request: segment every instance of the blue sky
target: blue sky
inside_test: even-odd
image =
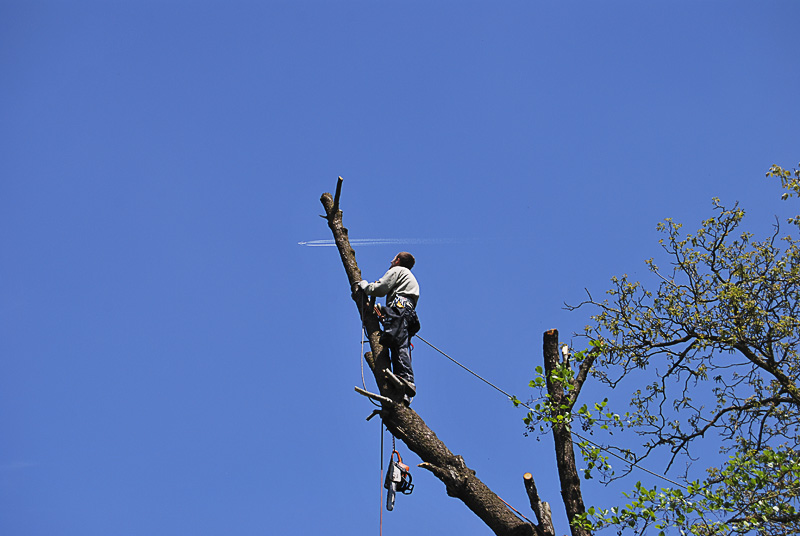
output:
[[[345,177],[342,206],[351,237],[432,240],[403,247],[417,256],[422,336],[519,398],[528,398],[544,330],[558,327],[564,341],[587,322],[589,311],[568,313],[561,306],[581,300],[585,287],[600,295],[613,274],[647,275],[643,260],[658,255],[656,222],[670,216],[694,228],[711,213],[711,196],[743,203],[757,230],[767,229],[781,210],[778,186],[763,178],[771,163],[792,167],[800,160],[799,53],[794,25],[800,12],[796,2],[407,2],[7,1],[0,3],[0,445],[0,531],[4,534],[43,536],[378,533],[380,436],[377,421],[364,422],[373,407],[352,388],[361,384],[359,324],[336,249],[301,246],[297,242],[330,239],[318,197]],[[419,394],[413,408],[502,498],[529,513],[520,475],[531,470],[564,532],[550,441],[523,437],[522,411],[421,343],[413,353]],[[417,468],[414,493],[384,515],[384,534],[489,534],[488,529],[430,475]],[[371,281],[382,275],[398,246],[357,247],[359,265]],[[589,500],[613,501],[608,491],[589,485]]]

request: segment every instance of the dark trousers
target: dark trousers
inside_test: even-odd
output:
[[[410,346],[410,339],[408,327],[408,323],[404,315],[402,315],[397,329],[389,346],[392,364],[392,369],[395,374],[411,383],[414,383]]]
[[[385,337],[384,342],[390,350],[391,361],[394,374],[414,384],[410,345],[411,335],[409,325],[419,325],[413,308],[407,306],[402,308],[390,307],[385,307],[383,320]]]

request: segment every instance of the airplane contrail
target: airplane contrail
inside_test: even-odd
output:
[[[414,245],[424,245],[454,243],[452,240],[442,239],[403,238],[367,238],[365,239],[350,239],[350,244],[354,246],[368,246],[391,245],[409,244]],[[299,241],[298,245],[310,247],[335,247],[335,242],[331,239],[325,240]]]

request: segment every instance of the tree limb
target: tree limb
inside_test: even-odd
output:
[[[570,393],[568,398],[571,406],[574,406],[581,391],[582,387],[586,380],[594,362],[600,352],[599,348],[596,347],[591,349],[580,364],[578,372],[573,380],[573,389]]]
[[[548,503],[541,500],[538,493],[532,473],[524,473],[523,479],[527,494],[528,494],[531,507],[535,514],[539,524],[537,529],[540,536],[555,536],[555,531],[552,523],[552,519],[550,507]]]

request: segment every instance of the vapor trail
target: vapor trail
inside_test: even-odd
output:
[[[364,239],[350,239],[350,244],[354,246],[368,246],[391,245],[400,245],[404,244],[417,245],[424,245],[454,243],[452,240],[442,239],[403,238],[368,238]],[[299,241],[298,245],[310,247],[335,247],[335,242],[331,239],[325,240]]]

